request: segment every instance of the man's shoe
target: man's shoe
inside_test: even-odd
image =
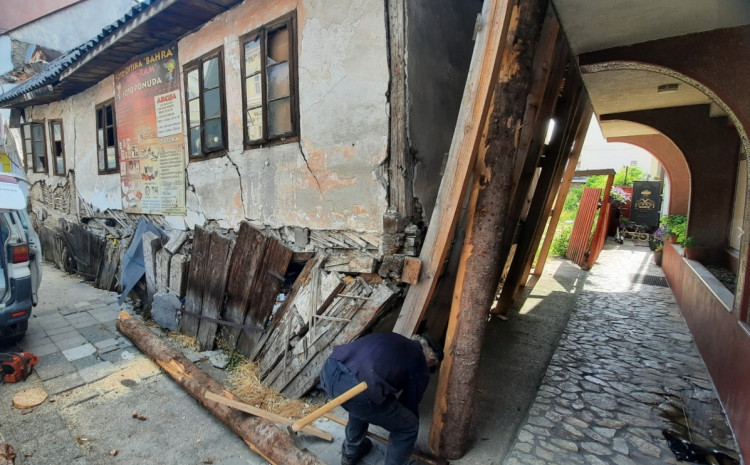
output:
[[[341,465],[354,465],[356,464],[371,451],[373,446],[372,442],[369,438],[365,438],[362,443],[361,443],[357,452],[354,456],[347,456],[342,453],[342,458]]]

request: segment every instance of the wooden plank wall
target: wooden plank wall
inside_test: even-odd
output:
[[[593,188],[584,188],[568,246],[566,257],[581,267],[586,261],[586,254],[593,223],[601,193],[601,189]]]

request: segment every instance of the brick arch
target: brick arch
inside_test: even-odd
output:
[[[688,214],[690,191],[690,170],[683,153],[675,143],[663,134],[647,134],[645,135],[638,135],[606,138],[608,142],[621,142],[637,146],[649,152],[659,161],[666,171],[670,181],[669,203],[668,214]]]

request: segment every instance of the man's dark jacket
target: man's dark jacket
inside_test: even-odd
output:
[[[429,371],[420,343],[393,332],[372,333],[345,345],[335,346],[330,358],[337,360],[347,367],[360,382],[365,381],[369,387],[365,392],[373,403],[380,405],[390,396],[394,396],[401,390],[399,402],[418,416],[418,407],[429,381]]]

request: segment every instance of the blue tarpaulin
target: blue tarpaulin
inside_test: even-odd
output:
[[[141,217],[138,224],[132,239],[131,244],[123,256],[121,266],[121,282],[123,286],[123,291],[118,300],[119,304],[122,304],[131,291],[145,274],[145,267],[143,254],[142,235],[146,232],[152,232],[161,237],[162,233],[158,227]]]

